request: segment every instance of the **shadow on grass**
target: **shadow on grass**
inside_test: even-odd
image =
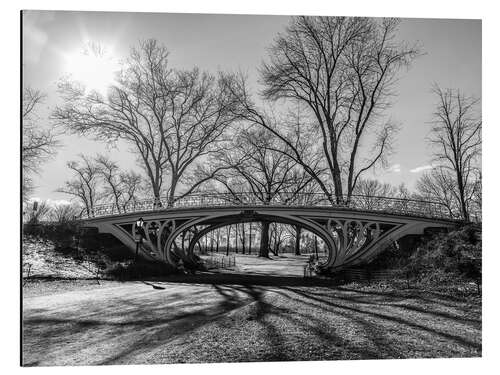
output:
[[[102,309],[95,308],[91,314],[84,311],[66,316],[58,317],[46,312],[33,317],[25,318],[23,326],[24,343],[37,353],[25,353],[25,357],[37,357],[25,361],[24,366],[36,366],[41,362],[37,359],[46,357],[65,344],[71,353],[71,346],[81,344],[83,339],[86,347],[97,346],[105,344],[107,339],[113,345],[112,341],[122,336],[129,341],[127,345],[120,345],[126,348],[112,354],[103,359],[89,358],[87,364],[108,364],[119,363],[131,354],[147,351],[176,338],[185,335],[203,325],[216,319],[248,302],[245,298],[231,298],[227,296],[217,303],[212,305],[189,299],[180,303],[178,298],[161,299],[160,307],[158,301],[149,302],[128,300],[106,306]],[[168,309],[175,303],[175,309]],[[34,344],[33,339],[37,339],[36,348]],[[65,358],[56,358],[58,362]]]
[[[152,286],[153,289],[160,290],[165,290],[165,288],[147,281],[142,281],[143,283],[147,285]]]
[[[203,327],[219,320],[226,326],[228,314],[236,314],[236,324],[242,337],[236,342],[243,343],[246,325],[239,314],[240,309],[248,306],[251,310],[246,319],[257,324],[260,329],[266,350],[247,357],[242,351],[236,360],[283,361],[299,360],[401,358],[448,356],[478,356],[481,351],[481,320],[476,311],[468,318],[466,308],[454,299],[444,299],[438,295],[412,295],[407,291],[366,291],[343,286],[333,286],[331,280],[290,277],[207,273],[142,282],[158,291],[158,296],[147,300],[139,298],[121,298],[104,306],[95,306],[89,301],[79,315],[59,316],[45,312],[30,317],[24,321],[24,331],[31,348],[38,344],[36,356],[25,365],[37,366],[40,358],[53,354],[53,350],[71,342],[85,341],[85,346],[118,347],[108,353],[88,360],[85,364],[109,364],[134,363],[135,358],[147,356],[151,351],[162,350],[177,340],[189,346]],[[188,294],[172,292],[163,282],[173,283],[182,284],[209,284],[216,296],[207,301],[206,291],[190,290]],[[301,347],[307,344],[314,348],[306,354]],[[178,357],[171,361],[183,363],[184,358]],[[297,340],[297,347],[291,347],[290,340]],[[292,326],[298,333],[287,331]],[[234,346],[233,353],[242,349]]]
[[[441,336],[446,339],[454,341],[461,345],[480,350],[482,345],[468,339],[468,338],[436,330],[422,323],[418,323],[402,317],[406,314],[399,316],[394,314],[390,315],[375,311],[369,311],[356,307],[350,306],[344,303],[336,303],[325,298],[319,298],[295,289],[288,289],[288,290],[305,298],[337,309],[338,310],[344,310],[348,312],[352,312],[351,316],[367,316],[383,320],[389,321],[398,325],[410,327],[420,331],[424,331],[432,334]],[[425,315],[429,315],[431,320],[444,317],[453,323],[457,323],[465,321],[459,317],[431,310],[424,310]],[[350,300],[350,298],[342,297],[340,302],[355,302]],[[423,311],[421,310],[412,308],[411,309],[420,313]],[[471,320],[477,323],[479,323],[477,320]],[[405,306],[403,310],[409,308]],[[418,303],[418,298],[416,298],[416,302]]]

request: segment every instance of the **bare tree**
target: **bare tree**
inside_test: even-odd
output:
[[[57,204],[51,209],[50,216],[51,220],[55,221],[59,223],[65,223],[69,222],[73,220],[80,214],[81,210],[81,206],[73,204]]]
[[[123,172],[119,175],[121,191],[122,192],[121,196],[122,200],[121,202],[123,211],[126,211],[130,204],[134,204],[138,199],[143,189],[143,181],[142,176],[132,171],[127,172]]]
[[[129,57],[121,73],[117,78],[118,84],[109,88],[108,93],[104,96],[94,91],[87,93],[84,87],[72,82],[64,81],[59,84],[59,90],[64,102],[64,106],[56,108],[52,115],[55,120],[77,134],[89,135],[109,143],[122,139],[131,145],[133,151],[137,153],[140,164],[148,177],[154,197],[160,198],[163,180],[167,172],[167,159],[162,139],[166,130],[165,120],[167,116],[167,103],[170,87],[165,87],[172,74],[171,70],[168,64],[168,52],[165,47],[159,47],[155,41],[148,41],[140,44],[139,48],[133,48]],[[166,83],[159,86],[159,82]]]
[[[68,168],[73,171],[74,178],[65,182],[65,186],[56,191],[64,193],[74,196],[78,198],[88,212],[91,213],[96,205],[102,197],[102,194],[99,190],[99,169],[95,161],[91,158],[84,155],[80,155],[80,161],[71,161],[67,163]]]
[[[418,49],[395,41],[398,21],[393,19],[378,20],[366,18],[332,17],[294,17],[284,33],[278,35],[269,52],[269,61],[261,67],[261,78],[264,85],[263,98],[271,100],[298,100],[308,108],[310,116],[315,119],[314,128],[319,133],[324,160],[328,167],[328,176],[333,188],[315,176],[318,184],[331,201],[332,190],[337,202],[343,201],[345,193],[350,198],[359,179],[363,173],[379,164],[384,165],[392,143],[393,136],[397,128],[391,121],[385,121],[382,115],[390,104],[392,84],[401,68],[408,66],[418,54]],[[308,171],[307,164],[302,160],[285,134],[281,133],[279,128],[273,126],[252,102],[243,84],[239,84],[239,90],[232,90],[240,100],[242,114],[249,120],[259,124],[271,131],[287,145],[285,151]],[[363,149],[368,155],[363,158]],[[367,146],[371,139],[372,147]]]
[[[98,155],[95,160],[97,171],[104,181],[105,182],[104,193],[107,196],[111,196],[118,211],[121,212],[121,203],[123,192],[121,185],[122,180],[121,180],[117,163],[111,160],[107,157],[103,155]]]
[[[219,184],[219,188],[215,187],[214,190],[228,192],[237,200],[242,198],[241,193],[248,193],[250,197],[265,204],[269,204],[274,201],[287,202],[293,202],[305,188],[314,183],[314,179],[302,169],[303,168],[285,154],[275,150],[276,146],[276,140],[272,133],[263,128],[243,129],[235,137],[231,152],[226,153],[220,163],[228,169],[223,176],[214,176],[213,179]],[[269,230],[270,222],[263,220],[262,225],[259,257],[269,257]],[[310,168],[317,168],[313,164]],[[320,173],[319,169],[316,173]]]
[[[232,106],[231,96],[226,93],[224,85],[207,73],[202,73],[196,68],[190,71],[176,71],[175,80],[176,91],[170,96],[170,111],[171,123],[163,139],[170,168],[170,184],[168,190],[168,201],[173,203],[177,189],[179,183],[196,161],[205,159],[211,156],[218,155],[225,147],[225,133],[230,124],[234,121],[235,117],[231,110]],[[217,173],[220,169],[208,170],[208,177],[185,180],[191,182],[179,198],[189,194],[199,186]]]
[[[451,172],[455,182],[454,187],[462,218],[469,221],[469,210],[474,188],[474,175],[481,153],[481,134],[482,122],[478,107],[479,100],[470,96],[466,96],[458,90],[442,89],[435,85],[433,90],[438,99],[438,103],[435,110],[430,139],[435,148],[435,161],[443,168]]]
[[[395,197],[397,194],[397,189],[389,183],[384,183],[377,180],[371,179],[360,179],[357,184],[354,190],[354,194],[359,196],[357,200],[359,207],[369,210],[371,209],[375,209],[379,203],[378,197]]]
[[[275,256],[279,256],[280,249],[281,249],[287,237],[286,234],[286,230],[285,228],[290,225],[288,225],[274,222],[270,229],[270,237],[272,240],[272,244],[270,247],[271,250]]]
[[[60,85],[60,90],[66,105],[56,108],[52,117],[74,132],[80,134],[90,134],[97,138],[108,142],[121,139],[129,143],[138,155],[141,164],[150,183],[154,197],[159,199],[162,194],[167,193],[169,202],[173,201],[179,182],[196,163],[219,149],[224,132],[235,117],[229,109],[231,96],[224,94],[224,88],[215,77],[207,73],[202,73],[196,68],[190,71],[171,70],[168,63],[168,51],[155,40],[151,39],[140,43],[139,47],[133,49],[118,79],[118,84],[110,88],[106,97],[96,92],[86,93],[83,88],[71,83],[65,82]],[[192,186],[187,186],[186,195],[204,181],[198,181]],[[166,178],[170,179],[169,187],[165,188],[164,182]]]
[[[476,172],[476,175],[474,179],[474,184],[472,189],[471,200],[471,204],[469,209],[471,216],[473,216],[476,221],[482,221],[482,172],[479,168]]]
[[[438,167],[431,170],[432,172],[424,173],[417,182],[417,190],[421,198],[425,200],[435,201],[441,203],[446,209],[450,217],[455,218],[460,211],[460,208],[458,204],[459,200],[457,194],[456,183],[453,177],[449,171],[440,167]]]
[[[374,197],[380,196],[381,197],[390,197],[395,195],[395,187],[388,183],[384,183],[378,180],[370,179],[360,179],[358,184],[354,192],[360,195]]]
[[[52,208],[47,201],[38,201],[33,203],[31,207],[26,213],[26,221],[30,224],[37,224],[42,221],[46,220],[51,217],[52,212]]]
[[[45,98],[44,94],[38,90],[28,87],[23,90],[22,117],[23,134],[22,153],[22,171],[23,175],[22,180],[22,187],[23,201],[27,200],[33,189],[32,175],[39,173],[39,168],[41,164],[53,155],[58,144],[54,130],[52,128],[44,129],[40,126],[40,119],[37,112],[39,107],[43,102]]]

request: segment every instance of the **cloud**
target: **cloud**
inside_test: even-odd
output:
[[[32,197],[34,198],[30,198],[28,202],[29,205],[32,205],[35,201],[39,203],[43,201],[44,201],[51,207],[55,207],[63,205],[70,205],[71,203],[70,201],[62,199],[56,200],[58,199],[43,199],[39,197]]]
[[[427,170],[433,169],[435,167],[431,165],[423,165],[425,166],[420,166],[410,170],[411,173],[418,173]]]
[[[47,199],[48,204],[53,207],[55,206],[66,205],[70,205],[71,203],[70,201],[62,199],[57,200],[49,199],[51,198]]]
[[[393,164],[393,165],[389,167],[387,171],[389,172],[400,173],[401,171],[401,165],[399,164]]]

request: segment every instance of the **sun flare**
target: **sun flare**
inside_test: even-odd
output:
[[[95,90],[102,94],[106,93],[108,89],[115,81],[115,76],[119,68],[118,61],[105,49],[101,45],[93,43],[88,43],[84,48],[72,52],[65,55],[66,71],[75,80],[83,84],[87,90]]]

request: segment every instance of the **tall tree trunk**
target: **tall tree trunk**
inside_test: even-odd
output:
[[[266,221],[263,221],[261,225],[262,225],[261,233],[260,246],[259,253],[259,257],[264,257],[269,258],[269,231],[270,223]]]
[[[175,194],[177,183],[177,178],[172,177],[172,179],[169,193],[168,197],[168,201],[167,203],[168,207],[173,207],[174,204]]]
[[[217,228],[216,244],[216,251],[218,254],[219,250],[220,234],[220,228]]]
[[[152,185],[153,193],[155,201],[156,201],[160,202],[161,195],[160,191],[160,187],[157,183],[152,181]],[[161,202],[160,204],[161,207]]]
[[[112,184],[112,188],[114,197],[115,205],[117,209],[118,213],[121,213],[120,206],[120,201],[119,196],[115,187]]]
[[[461,172],[457,170],[456,172],[457,176],[457,180],[460,198],[461,211],[463,219],[466,221],[469,221],[469,216],[466,203],[465,194],[465,190],[463,181],[462,174]]]
[[[333,179],[335,191],[336,201],[337,204],[343,203],[343,193],[342,180],[340,167],[338,163],[337,158],[334,158],[334,168],[333,175],[334,173]]]
[[[249,246],[248,253],[250,256],[252,249],[252,222],[250,222],[249,225]]]
[[[316,235],[315,236],[315,251],[316,259],[317,261],[319,257],[318,254],[318,239]]]
[[[227,235],[226,252],[226,256],[229,256],[230,239],[231,226],[232,225],[228,225],[227,228]]]
[[[274,223],[274,235],[273,254],[276,256],[280,255],[279,254],[279,250],[278,233],[278,227],[277,223]]]
[[[242,254],[245,254],[246,248],[246,234],[245,227],[246,223],[242,223]]]
[[[238,223],[236,223],[235,228],[235,252],[238,253],[238,227],[239,227]]]
[[[296,233],[295,240],[295,255],[301,255],[300,250],[300,243],[301,229],[302,229],[300,226],[296,225],[295,228]]]

